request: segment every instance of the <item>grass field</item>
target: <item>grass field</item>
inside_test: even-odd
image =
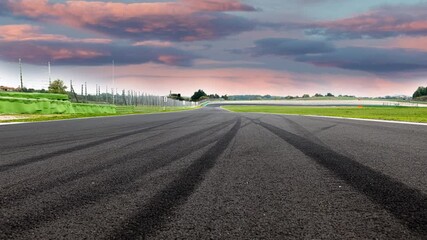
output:
[[[261,113],[284,114],[309,115],[342,117],[355,118],[369,119],[392,120],[397,121],[420,122],[427,123],[427,108],[397,107],[365,107],[361,108],[355,107],[299,107],[277,106],[223,106],[223,108],[234,112],[248,112]]]
[[[117,114],[36,114],[3,114],[9,118],[15,118],[11,119],[2,120],[1,115],[0,116],[0,123],[15,122],[34,122],[43,121],[60,120],[80,118],[98,117],[107,116],[118,116],[134,114],[142,114],[161,113],[182,111],[194,109],[196,108],[184,107],[166,107],[165,109],[157,107],[149,106],[140,106],[136,107],[130,106],[117,106]]]

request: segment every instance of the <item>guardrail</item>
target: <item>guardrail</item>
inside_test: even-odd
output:
[[[427,107],[427,104],[404,102],[383,101],[373,100],[256,100],[254,101],[228,101],[208,102],[207,105],[272,105],[295,106],[391,106],[414,107]]]

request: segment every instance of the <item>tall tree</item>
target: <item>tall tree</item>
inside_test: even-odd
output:
[[[413,98],[417,98],[423,96],[427,96],[427,87],[420,87],[414,92],[413,97]]]
[[[198,101],[203,97],[207,97],[207,94],[202,90],[200,89],[196,92],[195,92],[191,98],[192,101]]]
[[[67,87],[62,80],[58,79],[52,82],[51,82],[48,89],[50,93],[66,94],[66,91]]]

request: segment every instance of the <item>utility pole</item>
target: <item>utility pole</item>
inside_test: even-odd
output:
[[[122,92],[123,102],[124,100],[124,105],[129,105],[127,103],[125,90],[124,88]]]
[[[49,87],[51,84],[51,66],[49,61],[48,63],[48,67],[49,81]]]
[[[85,82],[85,95],[86,103],[88,101],[87,90],[87,82]]]
[[[70,80],[70,90],[72,94],[73,94],[75,98],[77,103],[79,103],[79,102],[76,92],[74,90],[72,80]]]
[[[114,99],[114,88],[111,88],[112,99]]]
[[[21,58],[19,58],[19,62],[20,74],[20,86],[22,92],[23,90],[23,82],[22,67],[22,63]]]
[[[115,62],[113,59],[112,64],[112,75],[113,89],[115,86]],[[112,98],[113,104],[115,104],[115,97],[113,93],[113,100]]]

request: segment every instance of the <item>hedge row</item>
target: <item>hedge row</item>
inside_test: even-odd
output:
[[[116,107],[113,105],[105,105],[83,104],[72,103],[68,101],[64,101],[45,99],[26,99],[22,98],[2,97],[0,95],[0,114],[63,114],[86,113],[90,113],[94,114],[101,113],[109,113],[113,114],[116,113]]]
[[[68,95],[64,94],[41,93],[35,93],[15,92],[4,92],[0,91],[0,97],[20,98],[29,99],[41,99],[60,100],[65,101],[69,100],[69,99]]]

